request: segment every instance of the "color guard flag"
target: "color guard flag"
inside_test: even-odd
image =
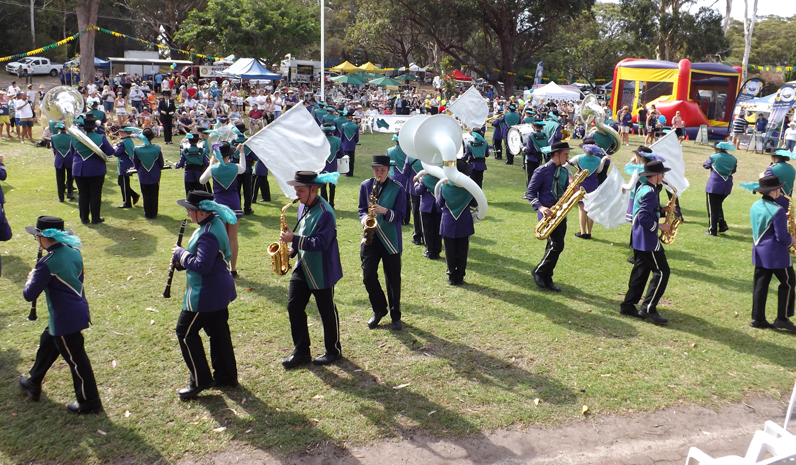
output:
[[[483,97],[475,86],[471,86],[463,95],[455,100],[448,108],[454,116],[460,119],[468,128],[475,129],[481,128],[484,124],[488,115],[489,109],[487,104]]]
[[[534,79],[534,85],[541,84],[543,72],[543,62],[539,62],[537,66],[537,67]]]

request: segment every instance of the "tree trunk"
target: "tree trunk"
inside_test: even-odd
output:
[[[744,0],[745,7],[744,16],[744,41],[745,43],[742,66],[742,82],[746,80],[747,76],[747,69],[751,48],[754,28],[756,20],[756,16],[758,4],[758,0],[753,0],[753,5],[751,19],[750,21],[748,17],[748,0]]]
[[[94,43],[96,31],[92,29],[79,36],[80,52],[80,78],[83,83],[87,85],[94,82],[94,60],[95,56]],[[100,0],[78,0],[76,8],[76,14],[78,22],[78,27],[81,31],[96,25]]]
[[[30,0],[30,23],[32,40],[31,44],[33,49],[37,48],[36,47],[35,19],[34,12],[35,0]]]
[[[733,0],[726,0],[726,11],[723,24],[723,32],[726,34],[728,30],[730,23],[731,19],[732,3]]]

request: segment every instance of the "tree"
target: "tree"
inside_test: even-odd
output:
[[[518,70],[525,62],[545,45],[550,43],[557,28],[573,19],[582,11],[589,8],[594,4],[593,0],[397,0],[407,11],[409,20],[416,25],[439,46],[440,51],[448,54],[461,64],[465,64],[495,87],[501,95],[512,95]]]
[[[795,39],[791,54],[788,61],[787,66],[791,67],[791,71],[786,71],[784,78],[785,82],[796,81],[796,41]]]
[[[172,47],[179,47],[174,38],[182,20],[186,19],[187,13],[196,10],[203,11],[207,5],[207,0],[119,0],[119,4],[123,6],[131,15],[143,21],[149,37],[154,41],[163,42]]]
[[[684,17],[680,33],[682,45],[681,49],[681,56],[692,61],[710,61],[717,55],[721,56],[730,50],[730,42],[725,35],[722,28],[723,16],[712,8],[702,7],[694,15],[689,14]]]
[[[749,0],[744,0],[745,9],[744,14],[744,51],[742,63],[742,79],[745,81],[747,77],[747,69],[752,43],[753,34],[756,20],[758,0],[753,0],[753,4],[751,16],[751,20],[748,16],[749,10],[748,6]]]
[[[407,67],[411,64],[409,57],[420,51],[419,45],[422,41],[422,31],[417,25],[408,20],[405,10],[398,4],[381,0],[366,0],[361,2],[356,17],[356,23],[351,27],[347,29],[346,40],[348,47],[364,50],[368,54],[373,53],[392,62],[398,62]],[[375,61],[368,58],[364,61]]]
[[[319,28],[318,7],[308,8],[291,0],[209,0],[205,11],[191,11],[174,37],[176,41],[195,47],[201,46],[205,53],[223,55],[234,53],[240,56],[249,56],[263,59],[270,63],[277,63],[287,53],[296,53],[308,43],[319,40]]]
[[[94,43],[96,31],[92,29],[79,36],[80,50],[80,60],[81,80],[85,83],[94,83],[94,58],[95,56]],[[76,12],[78,23],[78,29],[83,30],[96,25],[100,0],[77,0]]]

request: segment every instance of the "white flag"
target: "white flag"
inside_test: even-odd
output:
[[[472,86],[462,95],[453,102],[448,108],[454,116],[458,118],[468,127],[472,129],[479,129],[484,125],[489,111],[488,106],[484,98],[476,88],[475,86]]]
[[[311,171],[320,172],[325,166],[326,160],[330,153],[330,145],[328,140],[306,108],[301,105],[297,105],[283,114],[273,122],[247,140],[245,144],[259,159],[268,169],[270,173],[277,181],[282,190],[288,198],[296,199],[294,187],[288,185],[286,181],[293,180],[296,171]]]
[[[685,176],[685,166],[682,148],[679,142],[675,131],[671,131],[656,142],[650,147],[655,155],[657,155],[664,159],[664,166],[672,170],[664,174],[664,180],[676,189],[679,197],[690,185]]]
[[[630,190],[622,194],[622,185],[624,181],[617,166],[613,165],[605,181],[594,191],[586,195],[584,202],[584,209],[587,211],[589,218],[607,229],[613,229],[627,222],[626,215],[630,199]]]

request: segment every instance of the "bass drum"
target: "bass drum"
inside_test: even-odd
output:
[[[508,129],[506,140],[507,151],[514,156],[517,156],[524,152],[528,137],[534,132],[533,128],[533,124],[517,124]]]

